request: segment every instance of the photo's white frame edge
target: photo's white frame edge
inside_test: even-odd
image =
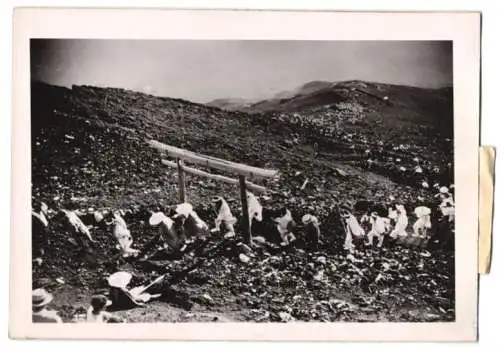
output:
[[[13,80],[12,165],[11,263],[9,325],[10,338],[106,339],[236,340],[381,341],[477,341],[477,328],[478,164],[479,124],[480,20],[480,12],[400,13],[378,12],[286,11],[174,10],[119,9],[17,8],[14,15]],[[169,39],[268,40],[453,40],[455,163],[456,207],[456,279],[456,322],[450,323],[182,323],[153,323],[100,325],[90,324],[32,324],[30,299],[31,287],[31,243],[30,224],[27,219],[18,219],[30,215],[30,99],[29,38]]]

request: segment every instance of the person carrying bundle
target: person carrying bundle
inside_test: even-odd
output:
[[[53,300],[53,295],[42,288],[32,290],[32,323],[61,323],[63,322],[60,316],[58,316],[56,311],[46,309],[47,305]]]

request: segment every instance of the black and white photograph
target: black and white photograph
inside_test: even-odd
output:
[[[163,41],[31,39],[31,89],[33,321],[148,322],[278,322],[301,321],[408,322],[455,321],[453,131],[453,71],[451,41],[400,42],[368,41]]]
[[[476,289],[473,264],[477,257],[477,240],[466,232],[477,225],[477,155],[473,95],[464,86],[474,89],[476,65],[458,69],[473,61],[465,53],[475,54],[474,41],[445,35],[400,35],[393,39],[355,35],[329,39],[318,36],[246,36],[236,25],[233,36],[219,38],[211,32],[188,35],[140,36],[89,34],[31,34],[23,49],[27,74],[18,76],[26,88],[26,128],[14,125],[27,136],[29,196],[13,205],[29,204],[31,212],[30,232],[19,233],[14,248],[23,249],[31,286],[15,297],[15,304],[32,313],[26,324],[36,332],[40,323],[69,324],[68,332],[53,335],[78,336],[78,326],[91,323],[102,338],[139,338],[129,324],[207,326],[203,332],[166,330],[145,332],[143,338],[258,338],[302,338],[313,338],[315,331],[292,326],[359,326],[350,334],[323,327],[317,338],[473,338]],[[452,28],[456,35],[475,34],[465,19],[461,33],[458,19],[438,21],[443,28]],[[242,13],[241,28],[272,17]],[[214,23],[216,18],[199,14],[199,20]],[[171,16],[171,28],[182,28]],[[148,17],[137,14],[138,23]]]

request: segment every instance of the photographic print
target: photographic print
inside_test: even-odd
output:
[[[54,297],[49,305],[59,312],[62,321],[105,321],[109,313],[128,322],[240,321],[277,322],[300,321],[453,321],[455,317],[453,133],[453,71],[451,41],[401,42],[367,41],[160,41],[31,39],[31,121],[33,220],[33,303],[43,289]],[[251,170],[246,203],[248,213],[243,215],[237,164],[225,171],[197,161],[190,163],[193,154],[269,170],[269,174]],[[172,153],[147,144],[148,140],[183,149]],[[40,317],[34,307],[33,322]]]
[[[401,328],[399,338],[415,338],[410,326],[435,326],[435,337],[453,338],[453,326],[473,326],[474,282],[462,288],[471,266],[475,251],[457,232],[474,225],[474,214],[457,214],[477,206],[472,177],[478,169],[464,158],[474,146],[475,121],[457,117],[457,100],[464,102],[463,78],[456,70],[465,46],[445,36],[430,39],[365,39],[259,38],[175,38],[45,37],[32,35],[25,46],[29,59],[29,75],[24,79],[29,96],[29,162],[31,225],[24,238],[31,255],[28,263],[30,290],[15,301],[32,312],[28,320],[35,329],[39,323],[72,324],[75,336],[79,325],[92,323],[105,339],[113,325],[170,324],[236,326],[265,326],[271,339],[273,324],[291,326],[381,326],[387,330]],[[217,338],[235,339],[215,330]]]

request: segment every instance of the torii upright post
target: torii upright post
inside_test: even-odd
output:
[[[242,227],[242,233],[245,243],[251,243],[251,239],[252,237],[251,232],[250,219],[248,209],[246,182],[245,176],[239,174],[240,193],[242,205],[242,219],[243,219],[241,227]]]
[[[180,202],[185,204],[186,200],[185,179],[185,176],[183,168],[183,161],[179,158],[176,159],[177,163],[178,173],[179,188]]]

